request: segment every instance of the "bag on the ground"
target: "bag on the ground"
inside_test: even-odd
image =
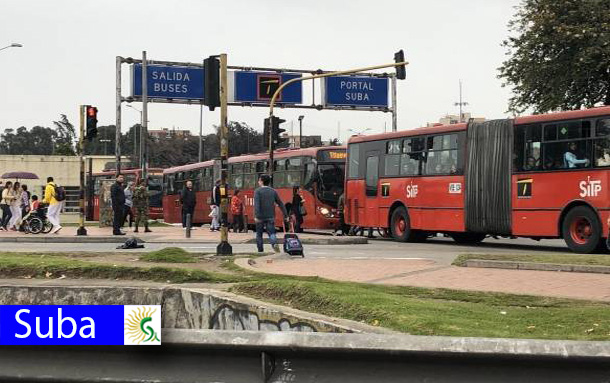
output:
[[[286,233],[284,236],[284,241],[283,246],[284,252],[292,256],[297,255],[304,257],[303,245],[297,234],[294,233],[294,228],[291,223],[291,233]]]
[[[129,249],[144,248],[144,245],[139,245],[136,239],[137,238],[131,238],[127,240],[126,240],[124,244],[117,247],[117,249]]]
[[[58,201],[63,201],[66,199],[66,195],[65,190],[62,186],[54,185],[55,199]]]

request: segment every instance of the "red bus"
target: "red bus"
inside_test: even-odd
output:
[[[306,229],[332,229],[338,226],[337,203],[340,196],[343,192],[345,167],[346,149],[342,146],[276,150],[274,156],[274,166],[273,185],[288,209],[292,200],[293,186],[300,186],[306,212],[302,227]],[[211,197],[214,180],[220,177],[220,162],[215,160],[166,169],[164,173],[164,218],[166,222],[177,223],[181,222],[181,208],[178,195],[186,180],[192,180],[197,193],[197,201],[193,223],[211,223],[209,216]],[[253,196],[259,175],[267,172],[269,164],[268,154],[255,154],[229,158],[228,164],[229,188],[233,190],[238,189],[244,202],[247,221],[251,226],[254,222],[253,213]],[[277,225],[282,226],[281,214],[277,214]]]
[[[149,219],[159,219],[163,218],[162,198],[162,189],[163,169],[159,168],[151,168],[146,170],[148,171],[148,187],[150,195]],[[99,220],[99,197],[101,181],[109,179],[115,180],[115,170],[109,170],[101,172],[92,174],[91,180],[93,187],[93,211],[91,219],[95,221]],[[125,169],[121,171],[125,178],[125,183],[131,181],[137,184],[141,177],[142,173],[141,169]]]
[[[346,184],[346,222],[357,226],[386,228],[395,239],[401,241],[420,241],[435,233],[446,233],[459,243],[476,243],[491,235],[511,237],[548,238],[562,238],[573,252],[588,253],[601,249],[608,232],[607,220],[610,214],[610,106],[584,110],[424,128],[367,136],[356,136],[349,139]]]

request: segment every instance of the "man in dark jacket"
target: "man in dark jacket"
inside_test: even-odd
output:
[[[192,181],[188,180],[184,188],[180,194],[180,201],[182,205],[182,227],[185,228],[187,227],[187,215],[190,214],[191,216],[191,223],[193,218],[196,202],[196,195],[193,189],[193,185]]]
[[[111,190],[111,198],[113,213],[113,235],[125,235],[125,233],[120,230],[123,220],[125,201],[124,187],[123,185],[124,179],[123,175],[119,174],[116,179],[116,182],[112,185]]]
[[[260,176],[258,183],[260,187],[255,190],[254,197],[254,208],[256,228],[256,240],[258,252],[263,252],[263,230],[268,233],[271,245],[276,253],[280,251],[277,242],[275,226],[275,204],[280,208],[284,216],[284,220],[288,220],[288,215],[285,207],[276,191],[270,186],[271,179],[269,175],[264,174]]]

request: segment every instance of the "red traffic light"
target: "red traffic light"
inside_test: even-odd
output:
[[[92,106],[87,106],[87,112],[86,110],[87,116],[92,117],[96,117],[97,113],[97,108]]]

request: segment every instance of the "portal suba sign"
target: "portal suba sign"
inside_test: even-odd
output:
[[[324,100],[323,104],[326,106],[342,106],[365,107],[388,107],[388,78],[384,78],[363,76],[333,76],[325,79],[324,83]]]

